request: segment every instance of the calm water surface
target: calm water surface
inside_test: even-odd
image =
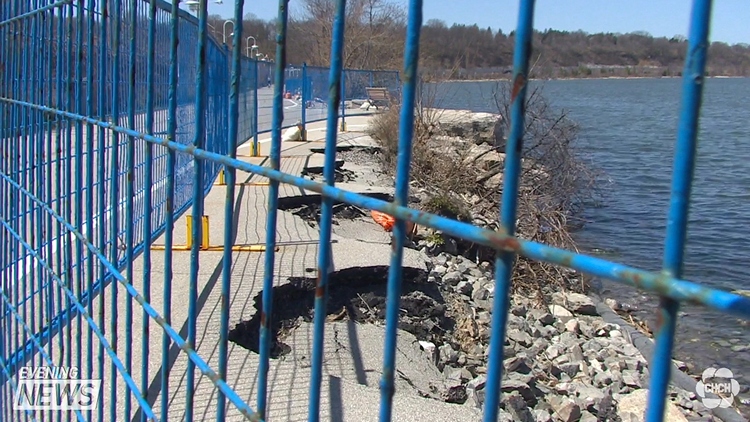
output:
[[[627,80],[578,80],[542,82],[545,97],[558,109],[565,109],[580,126],[579,145],[586,157],[605,173],[607,192],[601,207],[587,209],[586,216],[588,223],[577,236],[582,249],[598,248],[609,253],[604,257],[649,270],[659,271],[661,265],[669,199],[673,156],[681,97],[681,79],[631,79]],[[750,79],[708,79],[705,88],[685,261],[684,278],[723,289],[750,289]],[[684,305],[680,313],[676,346],[677,356],[695,361],[698,372],[710,365],[724,365],[741,377],[740,384],[750,385],[750,351],[734,352],[732,346],[750,345],[750,327],[744,321],[699,307]],[[441,97],[446,99],[440,107],[497,112],[492,96],[496,86],[495,82],[446,83],[440,87]],[[641,316],[652,319],[655,302],[652,295],[644,295],[627,286],[604,282],[605,295],[626,302],[635,303],[645,311]]]

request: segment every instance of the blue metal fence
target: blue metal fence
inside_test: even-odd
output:
[[[282,92],[284,96],[284,117],[281,128],[287,128],[293,126],[298,122],[305,126],[309,123],[325,120],[330,96],[329,79],[329,68],[309,66],[303,64],[299,66],[289,66],[285,68]],[[360,105],[367,99],[366,87],[379,87],[386,88],[392,93],[394,98],[399,98],[400,86],[399,71],[343,69],[341,93],[337,105],[340,116],[344,122],[347,116],[371,113],[370,109],[361,109]],[[270,132],[272,127],[272,101],[273,89],[271,85],[259,91],[259,98],[265,97],[266,101],[262,101],[263,106],[258,109],[259,133]],[[260,75],[260,83],[273,80],[268,70],[269,80]],[[261,62],[261,67],[270,67],[271,63]]]
[[[172,420],[182,412],[182,403],[169,406],[171,351],[177,347],[186,358],[185,420],[212,418],[195,414],[196,370],[219,390],[215,420],[226,420],[229,410],[248,420],[266,420],[266,414],[279,184],[289,184],[323,194],[308,420],[319,420],[325,312],[331,252],[331,219],[334,199],[397,216],[388,285],[380,421],[390,421],[396,369],[396,337],[406,220],[497,249],[496,283],[484,421],[497,420],[510,278],[516,253],[638,287],[662,295],[646,420],[662,421],[679,302],[691,302],[750,319],[750,299],[680,279],[711,8],[710,0],[694,0],[686,65],[663,272],[654,273],[516,238],[514,230],[534,1],[522,0],[516,34],[511,120],[500,214],[501,230],[491,231],[407,208],[422,7],[422,0],[410,0],[402,84],[396,73],[343,71],[344,0],[337,0],[330,69],[286,67],[287,0],[279,0],[277,62],[254,62],[241,56],[242,29],[235,29],[232,53],[207,35],[206,1],[201,1],[199,20],[179,8],[179,2],[132,0],[93,1],[11,0],[0,3],[0,180],[0,246],[0,326],[0,419],[10,421],[39,418],[41,413],[13,408],[21,367],[47,365],[80,367],[82,378],[104,378],[103,406],[87,411],[57,413],[78,420],[130,420],[137,413],[144,420]],[[256,405],[252,407],[227,384],[229,300],[233,264],[231,223],[235,218],[236,170],[269,177]],[[391,203],[335,188],[334,175],[338,121],[346,101],[358,98],[366,85],[400,89],[402,96],[395,202]],[[202,220],[204,200],[221,168],[226,170],[226,197],[217,368],[196,352],[200,244],[194,241],[190,248],[186,335],[172,326],[173,272],[181,268],[173,253],[175,220],[190,208],[193,222]],[[324,184],[281,172],[281,131],[292,115],[285,110],[285,94],[297,86],[302,104],[299,120],[326,119]],[[237,146],[267,130],[271,131],[270,166],[252,164],[235,158]],[[159,404],[150,392],[151,363],[161,363],[158,386]],[[141,313],[141,356],[134,356],[133,320]],[[148,246],[163,233],[165,254],[153,254]],[[161,351],[149,350],[149,332],[162,336]],[[189,238],[202,239],[202,224],[193,224]],[[242,19],[244,1],[235,1],[235,18]],[[125,295],[124,314],[120,314],[118,295]],[[161,284],[161,294],[151,286]]]

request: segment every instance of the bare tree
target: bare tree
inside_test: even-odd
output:
[[[415,130],[412,150],[411,185],[423,196],[417,208],[495,230],[499,228],[497,213],[503,187],[505,164],[505,134],[509,133],[511,94],[512,84],[508,81],[499,82],[492,94],[501,119],[480,122],[464,116],[445,119],[430,110],[443,98],[423,93],[415,114]],[[598,198],[598,172],[581,156],[576,144],[577,128],[564,111],[552,109],[538,87],[531,90],[526,101],[526,116],[518,204],[517,232],[520,237],[558,247],[577,250],[571,232],[580,225],[581,210]],[[587,288],[580,276],[560,267],[519,257],[514,278],[514,289],[543,301],[545,292],[561,289],[583,291]],[[398,128],[400,118],[398,106],[377,116],[371,122],[370,134],[378,141],[381,148],[379,157],[386,173],[393,174],[398,153]],[[458,251],[478,261],[491,261],[496,251],[454,238],[458,245]],[[467,134],[475,124],[486,138],[478,142],[474,134]],[[462,135],[455,135],[454,127],[462,127]],[[492,142],[488,142],[487,128],[491,134]]]
[[[344,67],[349,68],[391,69],[399,67],[403,49],[403,34],[405,30],[405,11],[401,6],[386,0],[352,0],[347,3],[344,54]],[[301,12],[290,20],[290,43],[295,46],[289,54],[293,57],[304,54],[309,65],[330,66],[330,54],[333,32],[333,22],[335,15],[335,2],[331,0],[304,0]]]

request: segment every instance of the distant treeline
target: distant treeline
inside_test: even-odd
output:
[[[594,34],[578,32],[547,30],[533,35],[532,77],[539,78],[630,77],[681,76],[688,44],[683,36],[654,37],[646,32]],[[439,77],[454,79],[496,78],[507,76],[512,66],[515,33],[469,25],[448,25],[438,20],[428,20],[421,31],[421,69]],[[344,67],[378,69],[402,69],[405,30],[405,9],[387,0],[349,0],[347,4],[347,20]],[[328,66],[330,62],[331,32],[335,7],[333,0],[303,0],[298,9],[292,11],[289,24],[287,61],[292,64]],[[708,71],[709,76],[750,76],[750,46],[746,44],[730,45],[715,41],[709,48]],[[274,57],[276,22],[261,20],[250,14],[244,18],[243,33],[255,37],[261,52]],[[210,20],[219,31],[225,19],[213,15]]]
[[[654,37],[644,31],[625,34],[588,34],[582,31],[574,32],[551,30],[533,34],[531,62],[533,66],[533,76],[539,78],[632,77],[682,76],[688,43],[684,37]],[[515,40],[513,31],[507,34],[487,28],[482,30],[476,26],[456,25],[449,27],[438,21],[428,21],[423,31],[422,56],[423,66],[449,70],[442,75],[455,79],[487,78],[500,76],[512,68],[512,54]],[[731,45],[715,41],[709,48],[708,71],[709,76],[750,76],[750,46],[746,44]]]

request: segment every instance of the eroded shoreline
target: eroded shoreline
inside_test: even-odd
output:
[[[597,304],[586,295],[559,292],[550,294],[546,304],[518,295],[512,297],[507,327],[503,368],[503,391],[501,420],[568,421],[595,421],[601,417],[622,421],[641,420],[636,416],[644,410],[649,372],[647,362],[623,327],[604,320]],[[483,407],[487,375],[493,301],[495,297],[493,273],[489,262],[472,260],[458,254],[454,239],[430,232],[422,234],[411,247],[424,259],[424,269],[405,273],[399,339],[399,348],[406,357],[397,364],[408,366],[397,383],[398,390],[410,389],[418,396],[479,409]],[[363,335],[377,335],[383,327],[385,304],[385,268],[366,267],[342,270],[332,275],[327,330],[338,338],[349,323],[368,327]],[[290,352],[283,340],[312,321],[311,304],[312,283],[303,278],[291,281],[288,294],[273,294],[286,304],[287,314],[273,316],[281,323],[274,337],[278,357]],[[337,183],[372,186],[392,193],[392,180],[378,171],[375,147],[366,145],[339,152],[336,158],[344,162],[337,170]],[[335,207],[333,234],[359,242],[388,245],[388,236],[374,224],[367,213],[341,204]],[[668,420],[707,420],[708,410],[693,391],[670,388]],[[292,212],[316,228],[320,210],[311,202],[283,212]],[[233,342],[241,344],[242,333],[235,331]],[[320,176],[313,172],[307,176],[318,181]],[[252,338],[243,346],[252,350]],[[256,331],[250,321],[248,332]]]

